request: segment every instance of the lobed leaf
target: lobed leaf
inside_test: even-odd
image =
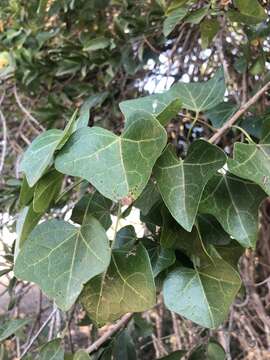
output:
[[[55,166],[58,171],[71,175],[81,177],[89,181],[102,194],[106,197],[114,201],[130,196],[134,199],[138,198],[145,187],[150,177],[154,165],[157,159],[160,155],[166,143],[167,135],[164,129],[155,118],[142,112],[136,113],[136,121],[133,121],[126,129],[122,136],[117,136],[107,130],[97,127],[80,129],[75,132],[56,158]]]
[[[86,216],[82,226],[78,228],[62,220],[49,220],[39,225],[35,228],[22,248],[16,259],[14,271],[16,277],[25,280],[34,282],[39,285],[44,292],[51,298],[55,300],[56,304],[63,310],[67,310],[73,305],[81,291],[84,283],[93,277],[107,269],[110,260],[109,243],[104,229],[96,219],[90,216]]]
[[[128,312],[139,312],[144,311],[152,307],[155,303],[155,295],[156,297],[155,286],[150,261],[147,252],[141,244],[132,251],[114,250],[112,254],[112,260],[107,272],[92,279],[86,284],[80,297],[81,302],[91,319],[99,325],[102,325],[117,319],[122,315]]]
[[[158,187],[162,197],[168,209],[180,225],[184,227],[187,231],[191,231],[194,224],[201,197],[205,186],[209,180],[215,173],[219,169],[223,166],[226,160],[225,154],[218,148],[203,140],[198,140],[191,145],[187,156],[185,160],[178,160],[171,147],[168,146],[158,161],[154,169],[154,175],[157,181]]]

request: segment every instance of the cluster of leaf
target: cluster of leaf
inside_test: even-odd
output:
[[[87,95],[108,90],[107,97],[112,118],[112,110],[118,117],[117,104],[122,97],[121,90],[123,82],[134,92],[134,80],[139,77],[143,79],[145,72],[148,76],[150,71],[147,67],[149,58],[159,64],[159,54],[164,53],[172,48],[172,43],[168,39],[175,39],[177,26],[182,24],[199,29],[202,48],[211,47],[212,41],[220,29],[219,18],[223,15],[230,25],[238,23],[240,32],[244,29],[248,40],[241,45],[234,64],[237,71],[244,72],[248,67],[253,75],[262,74],[265,70],[266,54],[262,42],[269,34],[269,26],[265,23],[266,15],[263,8],[257,0],[238,0],[228,6],[222,6],[222,2],[210,0],[201,2],[201,6],[194,0],[169,1],[159,0],[145,2],[112,0],[89,1],[77,0],[22,2],[13,0],[1,2],[0,25],[0,78],[5,79],[13,75],[26,92],[39,97],[36,113],[49,127],[53,127],[55,121],[61,118],[70,116],[69,108],[72,103],[76,105]]]
[[[16,243],[14,272],[17,278],[36,283],[63,310],[68,310],[78,299],[94,323],[102,325],[117,319],[127,312],[143,312],[156,304],[156,292],[163,291],[165,304],[168,308],[202,326],[215,329],[226,320],[229,309],[242,284],[237,269],[237,261],[245,249],[255,246],[258,228],[258,211],[261,201],[270,193],[269,184],[265,179],[268,160],[269,122],[265,122],[261,144],[236,143],[234,159],[228,159],[221,149],[202,139],[192,142],[184,159],[178,159],[171,145],[167,145],[167,134],[164,127],[181,107],[197,113],[206,112],[223,105],[225,86],[223,71],[219,70],[209,82],[187,84],[179,83],[163,94],[123,102],[119,105],[126,119],[124,132],[119,136],[101,127],[89,127],[83,121],[83,113],[73,116],[64,130],[48,130],[37,137],[26,151],[21,163],[21,170],[25,175],[19,201],[23,207],[17,223],[19,236]],[[54,219],[37,224],[47,210],[59,197],[63,174],[77,177],[90,183],[95,190],[85,194],[74,207],[70,222]],[[127,216],[128,210],[122,212],[122,199],[130,199],[129,211],[133,206],[140,209],[142,221],[150,231],[147,237],[137,238],[134,228],[129,226],[119,230],[111,240],[105,232],[111,225],[111,215],[118,209],[117,219]]]

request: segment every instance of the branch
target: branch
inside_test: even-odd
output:
[[[26,347],[21,355],[20,359],[22,359],[26,354],[28,352],[32,345],[39,336],[43,330],[47,325],[56,312],[57,310],[57,308],[55,308],[48,317],[37,332],[30,341]]]
[[[105,333],[97,340],[91,345],[88,347],[86,351],[89,353],[91,353],[98,350],[100,347],[102,345],[119,330],[123,327],[126,326],[131,319],[133,315],[132,313],[127,313],[114,325],[112,325],[110,329]]]
[[[7,146],[7,131],[6,120],[2,111],[0,109],[0,117],[2,124],[3,133],[2,146],[2,152],[0,162],[0,174],[1,174],[4,167],[5,158],[6,154]]]
[[[229,128],[233,126],[236,121],[246,112],[248,108],[257,102],[257,101],[264,93],[270,86],[270,82],[268,82],[265,86],[258,91],[255,95],[244,104],[243,104],[237,112],[226,122],[224,124],[209,140],[210,143],[217,143],[221,137]]]
[[[31,115],[31,114],[23,105],[18,95],[16,86],[14,86],[13,91],[16,101],[19,107],[26,116],[36,125],[43,131],[46,129]]]

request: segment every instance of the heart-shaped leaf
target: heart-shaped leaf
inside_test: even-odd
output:
[[[154,168],[154,175],[157,181],[158,187],[165,203],[171,213],[181,226],[183,226],[187,231],[191,231],[194,223],[202,193],[205,186],[209,180],[215,173],[219,169],[223,166],[226,160],[225,154],[218,148],[203,140],[198,140],[191,145],[187,156],[184,161],[177,158],[171,147],[167,147]]]
[[[270,121],[265,121],[263,127],[262,134],[262,138],[259,144],[252,143],[248,144],[244,143],[234,143],[234,150],[233,159],[228,159],[228,167],[231,172],[236,175],[245,179],[250,180],[254,182],[260,186],[270,196]]]
[[[223,175],[219,174],[211,178],[205,189],[200,205],[200,212],[210,214],[216,217],[226,232],[227,232],[243,246],[246,247],[254,247],[256,243],[258,230],[258,209],[262,201],[267,195],[255,184],[230,175]]]
[[[153,116],[140,112],[137,115],[137,120],[132,122],[126,129],[122,136],[117,136],[105,129],[96,127],[79,129],[72,136],[56,158],[55,165],[57,170],[66,174],[82,177],[87,180],[96,187],[99,192],[110,199],[116,201],[125,197],[130,196],[135,199],[141,194],[149,179],[154,165],[166,144],[167,135],[165,130]]]
[[[80,229],[62,220],[50,220],[42,223],[35,228],[22,248],[16,259],[14,271],[17,277],[38,284],[41,288],[49,297],[54,299],[57,305],[63,310],[68,310],[76,300],[82,289],[84,283],[93,277],[107,269],[110,259],[110,255],[108,239],[104,229],[96,219],[87,215]]]
[[[20,170],[25,173],[29,186],[32,187],[41,177],[52,162],[54,153],[63,136],[63,131],[55,129],[51,129],[39,135],[31,144],[24,154],[22,161],[20,165]]]
[[[82,293],[80,299],[85,309],[93,321],[100,325],[116,320],[122,315],[128,312],[139,312],[144,311],[152,307],[155,303],[155,286],[149,258],[147,252],[141,244],[132,251],[113,250],[111,263],[106,274],[100,275],[89,281],[84,288]]]
[[[169,91],[171,96],[180,98],[183,108],[184,108],[198,112],[204,111],[210,109],[214,107],[223,101],[226,88],[223,69],[219,69],[216,73],[213,78],[206,82],[194,83],[185,83],[181,82],[174,85]]]
[[[202,326],[209,328],[217,328],[226,318],[230,307],[241,285],[241,280],[238,273],[231,266],[221,259],[216,258],[212,262],[209,258],[209,264],[205,264],[199,268],[189,268],[181,267],[171,272],[165,280],[163,289],[165,305],[171,310]]]

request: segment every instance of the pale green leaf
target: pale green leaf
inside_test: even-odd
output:
[[[59,192],[60,191],[63,178],[63,175],[54,170],[52,170],[38,181],[35,187],[34,191],[33,208],[35,212],[45,212]]]
[[[38,284],[48,297],[54,299],[57,305],[63,310],[67,310],[73,305],[81,291],[84,283],[98,274],[106,270],[110,260],[110,254],[108,240],[104,229],[96,219],[87,215],[80,229],[62,220],[49,220],[37,226],[33,231],[17,257],[14,270],[16,277]]]
[[[156,293],[150,261],[147,252],[141,244],[132,251],[115,250],[113,251],[111,263],[105,275],[100,275],[89,281],[84,288],[82,293],[80,299],[85,309],[93,321],[100,325],[116,320],[122,315],[128,312],[139,312],[144,311],[152,307],[155,303],[155,299]]]
[[[174,10],[169,13],[163,24],[163,33],[166,38],[184,18],[187,14],[188,13],[188,9],[187,8],[183,6]]]
[[[258,210],[262,201],[266,196],[264,192],[255,184],[230,175],[225,175],[219,174],[211,178],[205,189],[200,205],[200,212],[213,215],[220,223],[226,232],[227,232],[244,247],[254,247],[256,243],[258,232]]]
[[[166,132],[156,119],[145,113],[138,112],[136,121],[133,121],[126,129],[122,136],[118,136],[104,129],[96,127],[79,129],[72,136],[56,158],[55,166],[58,171],[71,175],[81,177],[89,181],[101,194],[110,199],[116,201],[125,197],[130,196],[134,199],[138,198],[145,187],[150,177],[154,165],[157,159],[160,155],[167,141],[167,136]]]
[[[87,213],[95,217],[101,224],[106,230],[111,226],[112,222],[110,213],[112,205],[111,201],[100,194],[100,193],[96,191],[94,192],[83,196],[75,206],[72,212],[71,220],[81,225],[86,212]]]
[[[215,328],[225,321],[229,311],[230,306],[239,290],[241,285],[241,280],[238,273],[228,264],[222,260],[217,258],[213,261],[211,261],[198,268],[189,268],[181,267],[176,269],[169,274],[165,281],[163,290],[165,305],[171,310],[204,327],[211,328]]]
[[[193,111],[198,112],[204,111],[212,108],[223,101],[226,88],[223,69],[219,69],[216,73],[213,78],[205,82],[194,83],[186,83],[180,82],[174,85],[169,91],[170,96],[180,98],[182,103],[182,107]]]
[[[203,140],[198,140],[191,145],[187,156],[185,160],[178,159],[171,147],[167,148],[159,159],[154,169],[154,175],[157,181],[159,190],[166,205],[173,216],[187,231],[191,231],[195,220],[199,204],[204,188],[208,181],[214,174],[219,169],[223,166],[226,160],[225,154],[218,148]]]
[[[46,170],[52,163],[54,153],[58,145],[61,140],[63,135],[63,131],[54,129],[45,132],[41,134],[31,143],[29,147],[24,154],[22,161],[20,165],[20,170],[25,174],[28,183],[31,188],[42,176]]]
[[[5,340],[15,333],[21,328],[23,327],[31,321],[28,319],[11,319],[6,321],[5,322],[0,324],[0,342],[4,341]]]
[[[54,339],[46,344],[40,348],[39,353],[38,359],[41,360],[64,360],[64,351],[61,346],[61,339]]]

